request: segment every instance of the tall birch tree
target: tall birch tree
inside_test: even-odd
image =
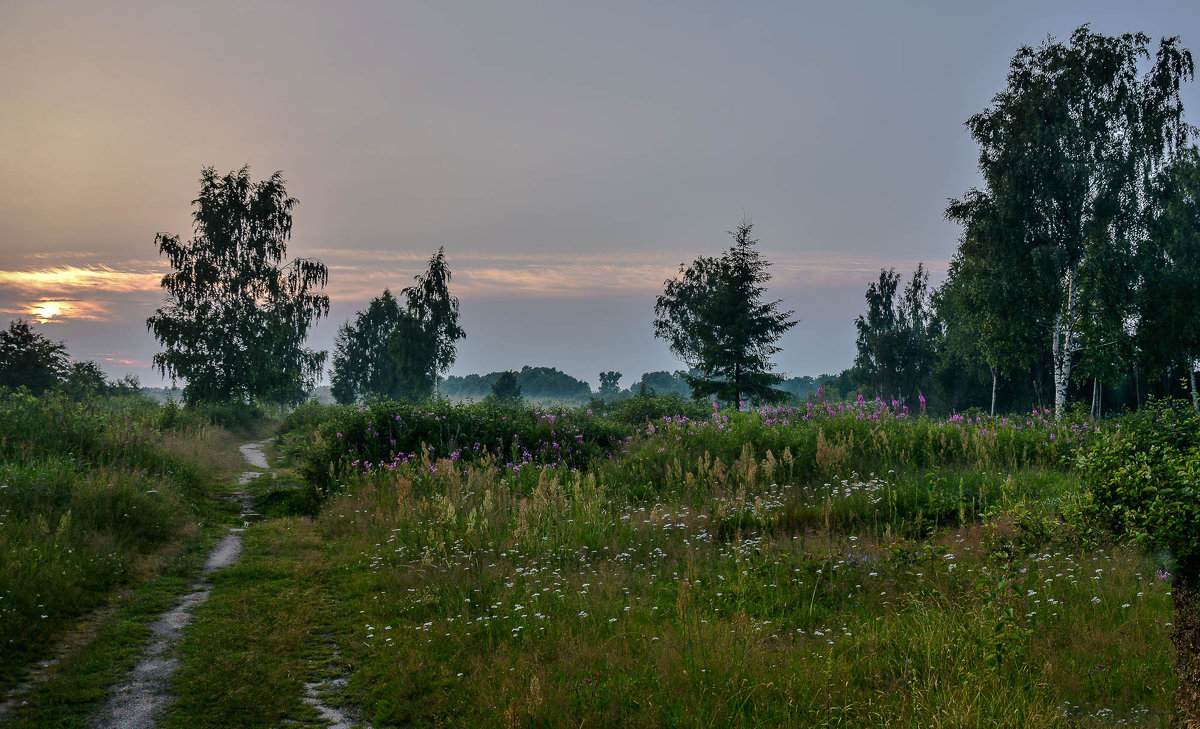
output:
[[[1200,355],[1200,152],[1193,146],[1160,175],[1151,192],[1149,216],[1149,236],[1138,257],[1138,272],[1141,280],[1136,299],[1136,328],[1134,337],[1140,356],[1148,371],[1186,373],[1194,408],[1200,407],[1200,396],[1197,392],[1195,372]]]
[[[1008,277],[1010,285],[1031,292],[1030,304],[1043,307],[1034,317],[1048,324],[1043,342],[1052,363],[1056,413],[1063,413],[1074,367],[1083,351],[1108,346],[1121,335],[1132,312],[1135,253],[1145,238],[1144,212],[1151,180],[1194,133],[1184,121],[1180,85],[1194,76],[1193,56],[1173,38],[1162,40],[1152,57],[1149,37],[1139,33],[1111,37],[1092,32],[1086,24],[1075,31],[1067,44],[1049,39],[1036,48],[1023,46],[1011,61],[1006,88],[993,98],[991,106],[967,120],[970,135],[980,144],[979,164],[985,187],[951,203],[946,214],[970,228],[974,215],[985,209],[1003,231],[984,244],[1006,248],[1003,257],[1010,265],[998,274]],[[971,199],[987,204],[968,205]]]
[[[220,177],[211,166],[202,169],[200,194],[193,202],[194,237],[189,241],[161,232],[155,243],[173,270],[161,279],[166,301],[147,321],[147,328],[164,347],[152,360],[161,374],[185,380],[184,399],[188,402],[246,403],[257,399],[270,402],[301,403],[321,374],[327,353],[303,347],[310,327],[329,312],[329,297],[321,291],[328,281],[328,268],[317,259],[298,258],[287,261],[286,245],[292,233],[292,211],[298,201],[287,194],[281,172],[254,183],[246,166]]]

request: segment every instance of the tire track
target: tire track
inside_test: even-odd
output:
[[[199,580],[190,585],[190,592],[182,597],[177,605],[159,617],[150,627],[152,639],[126,681],[112,688],[109,701],[92,723],[101,729],[150,729],[173,699],[168,690],[170,681],[178,669],[179,659],[174,653],[185,629],[193,618],[193,611],[208,599],[213,586],[205,578],[236,563],[242,549],[242,533],[253,517],[250,496],[244,491],[236,491],[234,496],[242,507],[243,526],[232,528],[210,551]],[[268,440],[240,445],[239,451],[250,466],[264,470],[269,468],[262,447]],[[248,471],[241,474],[237,483],[242,487],[263,471]]]

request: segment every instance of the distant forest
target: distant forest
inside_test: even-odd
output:
[[[692,392],[685,378],[687,373],[681,370],[673,372],[659,371],[645,373],[629,388],[617,390],[610,394],[593,389],[590,384],[552,367],[532,367],[527,365],[514,372],[523,398],[529,401],[543,403],[585,404],[595,397],[610,401],[622,400],[639,395],[678,395],[691,398]],[[452,375],[444,378],[439,385],[440,394],[452,400],[481,400],[493,394],[493,387],[504,372],[498,371],[485,374]],[[807,377],[794,377],[783,381],[778,387],[800,401],[815,393],[821,380],[832,380],[834,376],[824,375],[819,378]]]

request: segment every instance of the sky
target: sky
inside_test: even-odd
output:
[[[224,173],[248,164],[255,180],[281,169],[297,205],[289,256],[320,258],[329,268],[330,316],[313,327],[308,345],[331,350],[336,329],[386,288],[401,289],[444,245],[465,332],[451,375],[550,365],[598,386],[598,371],[619,370],[627,387],[643,372],[683,367],[652,334],[653,301],[681,264],[728,248],[732,228],[749,218],[773,276],[768,292],[801,321],[779,341],[778,370],[792,376],[836,372],[850,365],[866,286],[887,266],[908,275],[920,260],[939,282],[955,249],[959,229],[942,216],[948,200],[979,184],[976,147],[962,125],[1002,89],[1013,52],[1088,23],[1098,32],[1176,36],[1200,53],[1200,2],[1174,2],[701,2],[354,2],[0,2],[0,317],[24,317],[78,360],[95,360],[113,377],[134,373],[148,386],[163,382],[149,362],[159,348],[144,322],[163,301],[159,280],[169,270],[154,244],[156,232],[191,236],[191,206],[205,165]],[[1200,122],[1200,89],[1192,82],[1183,92],[1189,122]]]

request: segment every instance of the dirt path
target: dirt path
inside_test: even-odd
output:
[[[243,549],[241,533],[254,515],[248,494],[239,490],[234,495],[242,507],[243,527],[233,528],[211,550],[204,566],[201,579],[191,585],[190,590],[176,606],[159,617],[151,626],[152,639],[126,681],[112,688],[110,700],[92,723],[103,729],[149,729],[172,700],[167,688],[180,663],[174,653],[185,629],[192,619],[195,608],[207,601],[213,585],[204,578],[235,563]],[[261,447],[268,441],[243,444],[239,449],[249,465],[261,469],[269,468]],[[246,471],[239,478],[238,485],[245,485],[262,471]]]

